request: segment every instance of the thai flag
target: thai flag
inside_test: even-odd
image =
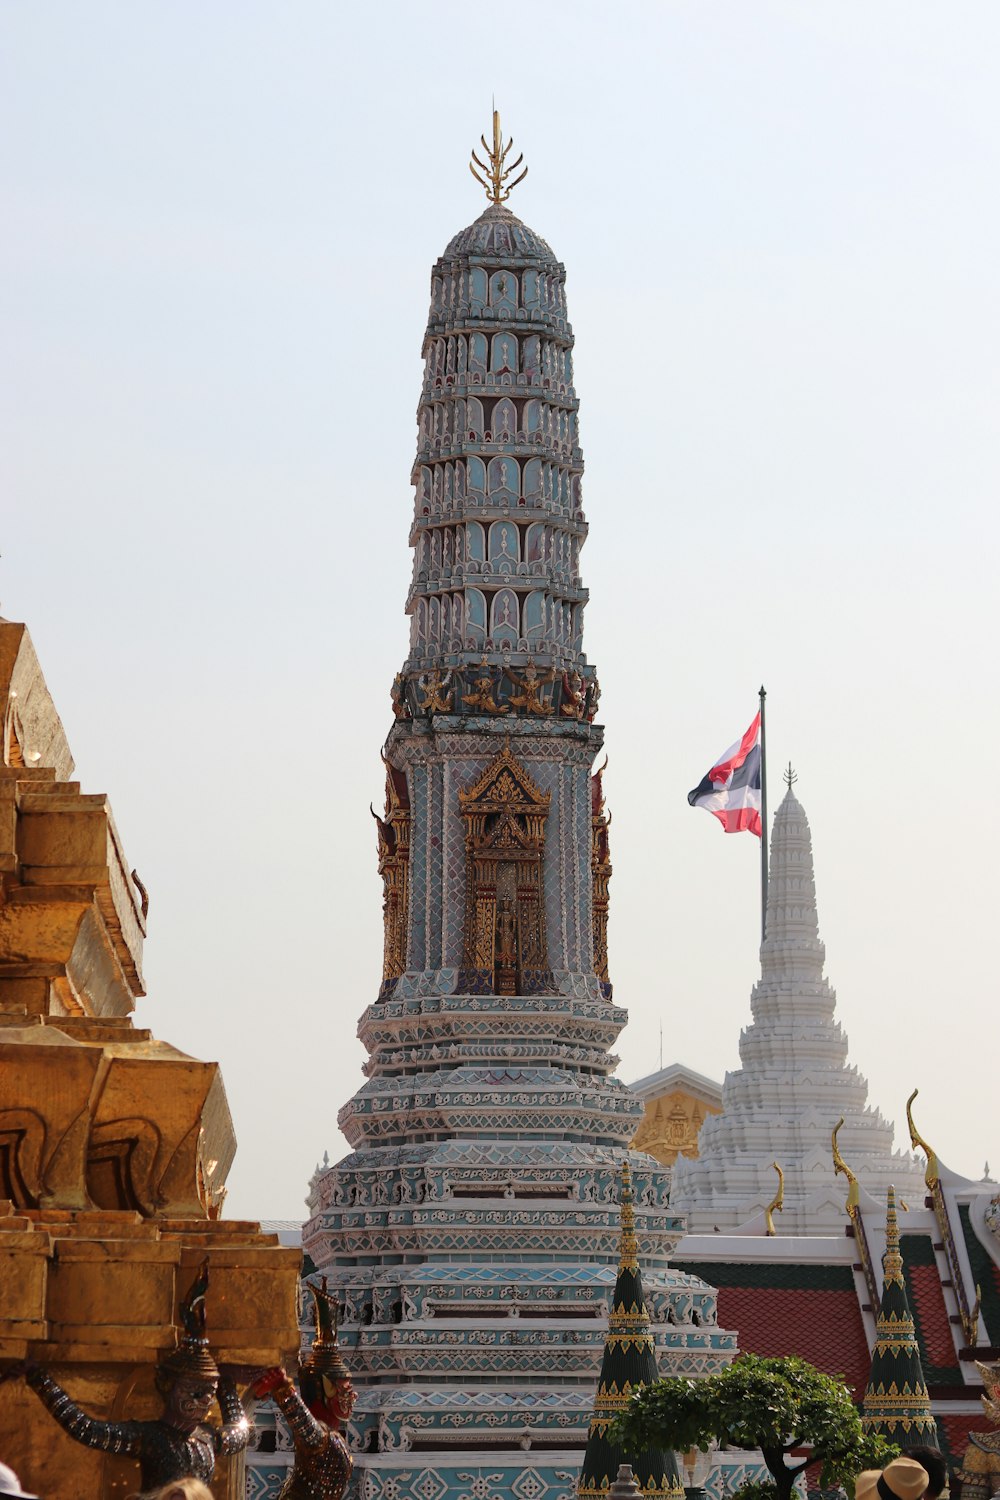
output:
[[[703,808],[719,819],[726,833],[749,831],[760,837],[762,832],[761,815],[761,781],[760,714],[759,711],[743,737],[726,751],[698,785],[688,795],[689,805]]]

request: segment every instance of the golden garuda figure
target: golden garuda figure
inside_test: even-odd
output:
[[[551,715],[554,711],[554,705],[540,697],[540,688],[552,682],[556,675],[554,669],[540,674],[535,664],[533,658],[529,657],[527,664],[521,673],[511,666],[506,667],[507,675],[520,691],[510,696],[510,704],[530,715]]]
[[[180,1310],[184,1330],[174,1351],[156,1367],[156,1385],[165,1405],[161,1418],[150,1421],[103,1421],[85,1413],[42,1367],[28,1362],[20,1370],[54,1418],[73,1439],[89,1447],[136,1458],[140,1465],[142,1487],[145,1492],[181,1479],[211,1480],[218,1457],[241,1452],[247,1445],[251,1430],[232,1379],[221,1373],[209,1349],[206,1333],[205,1296],[208,1285],[208,1260],[204,1260]],[[221,1427],[207,1422],[208,1413],[217,1399],[223,1420]]]
[[[299,1393],[283,1367],[271,1368],[256,1379],[251,1388],[257,1398],[268,1396],[276,1403],[289,1425],[295,1453],[295,1463],[279,1494],[279,1500],[341,1500],[349,1484],[354,1464],[340,1426],[349,1420],[357,1397],[338,1345],[336,1306],[327,1291],[326,1277],[319,1286],[308,1282],[314,1300],[316,1332],[310,1353],[298,1368]]]

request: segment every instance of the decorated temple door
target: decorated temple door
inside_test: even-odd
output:
[[[542,865],[549,794],[542,794],[508,745],[472,787],[458,794],[466,821],[467,883],[465,956],[466,982],[475,990],[504,994],[536,993],[552,984],[547,965],[547,949],[542,898]]]

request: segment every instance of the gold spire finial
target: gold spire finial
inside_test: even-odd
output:
[[[523,161],[523,152],[507,167],[506,161],[513,145],[512,136],[504,146],[502,135],[499,110],[493,109],[493,137],[492,148],[487,142],[485,136],[481,136],[481,142],[487,161],[482,161],[473,150],[469,165],[471,173],[485,190],[488,198],[494,204],[499,205],[506,201],[512,190],[527,176],[527,166],[513,181],[509,181],[512,173],[516,171]]]
[[[927,1158],[925,1173],[925,1183],[932,1192],[939,1179],[939,1168],[936,1154],[918,1132],[914,1123],[912,1115],[912,1101],[917,1097],[919,1090],[915,1089],[907,1101],[906,1112],[912,1147],[923,1150]]]
[[[884,1279],[895,1281],[903,1285],[901,1250],[896,1212],[895,1187],[889,1186],[887,1190],[886,1231],[886,1246],[883,1262]]]
[[[638,1247],[635,1226],[634,1204],[630,1166],[627,1159],[623,1162],[621,1174],[620,1227],[619,1268],[636,1270],[638,1266]]]
[[[780,1165],[775,1161],[771,1164],[778,1176],[778,1185],[777,1192],[765,1211],[766,1225],[766,1232],[769,1237],[775,1236],[777,1232],[773,1220],[773,1213],[783,1211],[784,1175]]]
[[[831,1139],[833,1159],[835,1174],[842,1174],[847,1178],[849,1185],[847,1201],[845,1206],[849,1214],[852,1209],[859,1207],[860,1197],[860,1191],[857,1177],[847,1164],[840,1152],[837,1139],[839,1131],[845,1122],[842,1116],[833,1130]]]

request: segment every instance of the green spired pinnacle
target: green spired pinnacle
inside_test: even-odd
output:
[[[600,1372],[600,1376],[578,1488],[579,1498],[606,1497],[622,1463],[631,1463],[634,1477],[647,1500],[682,1500],[683,1492],[672,1453],[658,1450],[630,1453],[608,1439],[608,1428],[624,1410],[633,1392],[658,1380],[654,1345],[639,1269],[630,1169],[627,1160],[622,1169],[619,1265]]]
[[[862,1406],[862,1425],[866,1433],[880,1435],[903,1448],[937,1444],[936,1425],[932,1414],[904,1280],[894,1189],[889,1186],[887,1194],[886,1247],[883,1259],[883,1288],[876,1326],[876,1337],[869,1379]]]

